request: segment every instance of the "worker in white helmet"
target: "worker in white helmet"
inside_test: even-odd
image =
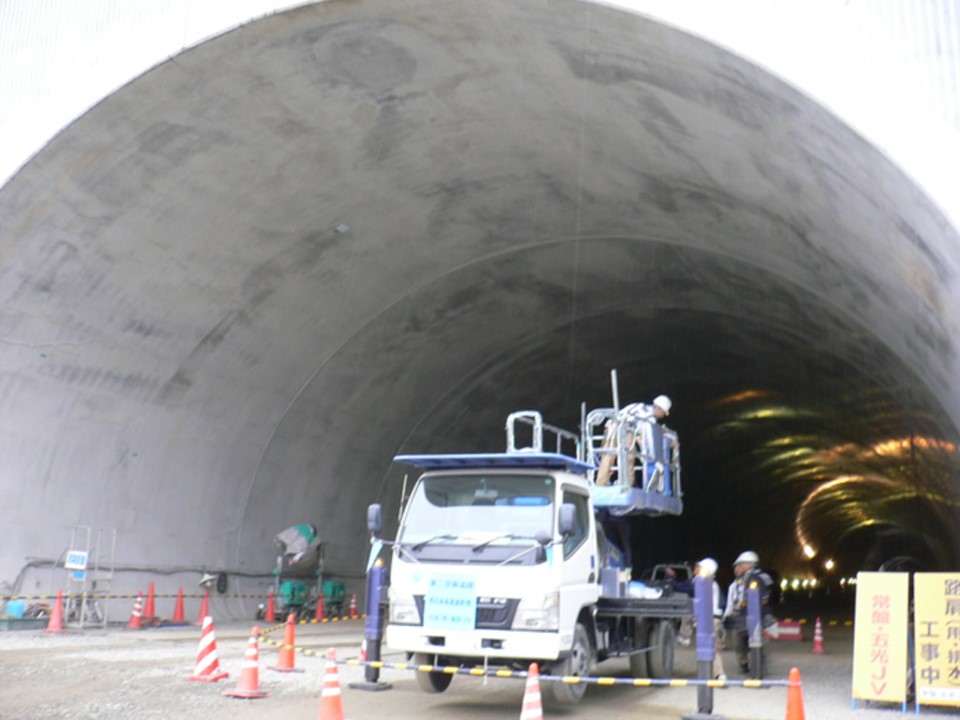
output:
[[[628,450],[632,448],[639,435],[637,428],[640,423],[646,422],[663,423],[670,412],[672,405],[670,398],[665,395],[658,395],[651,404],[639,403],[630,404],[621,409],[614,420],[607,423],[603,445],[603,449],[614,449],[618,448],[619,428],[621,424],[626,424],[627,428],[626,439]],[[600,462],[595,481],[597,485],[608,485],[616,457],[612,452],[602,456]],[[629,455],[627,471],[625,478],[633,478],[634,458]]]
[[[729,586],[723,624],[731,633],[733,644],[741,671],[745,674],[750,674],[748,635],[746,624],[747,600],[747,590],[755,581],[760,589],[761,607],[762,614],[770,615],[769,602],[770,589],[773,583],[772,578],[759,567],[759,557],[755,551],[744,551],[734,560],[733,567],[735,579]],[[761,674],[761,668],[755,668],[754,673],[758,678]]]

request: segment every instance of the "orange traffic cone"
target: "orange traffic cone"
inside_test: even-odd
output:
[[[231,691],[225,691],[224,695],[246,699],[254,699],[267,697],[268,693],[259,690],[259,627],[253,626],[249,640],[237,687]]]
[[[295,667],[295,654],[294,650],[295,640],[295,613],[290,613],[287,618],[284,635],[283,644],[281,645],[277,665],[268,667],[270,669],[282,672],[304,672]]]
[[[276,622],[276,618],[274,590],[273,592],[272,588],[269,594],[264,617],[264,621],[269,622]]]
[[[143,614],[145,622],[151,622],[156,618],[155,601],[155,585],[153,581],[150,581]]]
[[[325,619],[324,595],[320,593],[317,600],[315,612],[315,619],[321,621]]]
[[[537,663],[531,663],[529,667],[525,690],[523,698],[520,720],[543,720],[543,715],[541,693],[539,678],[539,672]]]
[[[192,681],[213,682],[228,677],[229,673],[221,671],[217,655],[214,624],[212,617],[206,616],[203,622],[195,672],[185,679]]]
[[[821,621],[820,617],[817,617],[815,626],[813,647],[812,652],[815,654],[824,654],[824,647]]]
[[[203,623],[205,618],[210,615],[209,608],[209,589],[206,589],[202,600],[201,605],[200,611],[197,622],[201,624]]]
[[[63,590],[57,590],[57,597],[48,622],[46,632],[57,633],[64,631],[63,618]]]
[[[128,624],[128,629],[142,629],[142,618],[143,614],[142,610],[143,604],[142,592],[138,591],[137,597]]]
[[[358,616],[357,599],[355,592],[351,594],[351,598],[349,606],[349,619],[358,619],[359,615]]]
[[[789,671],[787,697],[786,720],[805,720],[805,715],[803,703],[801,675],[798,668],[794,667]]]
[[[321,697],[320,711],[318,720],[344,720],[344,714],[339,677],[336,662],[336,656],[335,649],[329,648],[327,655],[324,676],[324,682]]]
[[[186,624],[184,609],[184,595],[182,586],[179,587],[173,615],[171,621],[172,624]]]

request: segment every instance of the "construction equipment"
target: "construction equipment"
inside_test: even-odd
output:
[[[343,581],[324,579],[323,572],[325,544],[319,539],[316,526],[312,524],[300,524],[289,527],[277,534],[274,540],[279,549],[274,575],[274,590],[277,616],[284,617],[292,613],[302,620],[313,619],[318,600],[322,595],[325,612],[329,614],[341,612],[346,593]],[[264,619],[265,606],[261,604],[258,610],[257,619]]]

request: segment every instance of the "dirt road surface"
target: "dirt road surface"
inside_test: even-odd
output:
[[[60,635],[31,630],[0,633],[0,717],[4,720],[147,720],[158,718],[193,720],[318,720],[326,649],[333,646],[340,661],[358,657],[363,630],[362,620],[339,623],[297,626],[296,644],[314,653],[296,655],[296,666],[305,672],[282,674],[266,669],[278,660],[277,646],[260,643],[259,688],[271,694],[267,699],[245,700],[224,697],[223,692],[236,687],[252,625],[234,623],[216,627],[217,654],[221,666],[231,677],[214,684],[185,681],[195,669],[200,632],[197,627],[70,632]],[[421,693],[411,670],[383,669],[380,679],[392,685],[388,691],[372,692],[349,688],[350,683],[364,681],[362,667],[339,665],[345,720],[449,720],[453,718],[517,720],[525,688],[523,680],[456,676],[446,693],[432,695]],[[768,677],[786,678],[792,666],[801,670],[805,713],[809,720],[840,718],[887,720],[902,716],[899,706],[850,708],[852,629],[838,627],[825,629],[826,655],[814,655],[809,641],[775,643],[771,648]],[[698,710],[695,687],[665,687],[593,686],[579,705],[545,711],[545,716],[581,720],[642,718],[677,720]],[[733,687],[714,690],[714,714],[735,720],[782,720],[785,716],[787,688],[747,689]],[[677,647],[676,677],[695,677],[695,658],[691,648]],[[600,665],[595,675],[629,677],[628,662],[617,659]],[[959,710],[924,707],[921,715],[930,718],[960,718]],[[384,648],[384,661],[402,662],[405,658]],[[728,670],[737,666],[731,652],[724,653]],[[282,640],[282,630],[267,635],[276,642]]]

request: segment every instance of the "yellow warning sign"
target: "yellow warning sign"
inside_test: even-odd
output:
[[[907,650],[909,573],[872,573],[860,572],[857,577],[854,641],[853,684],[853,699],[906,703],[908,656]]]
[[[915,663],[917,698],[917,704],[946,705],[955,706],[960,705],[960,573],[916,573],[914,579],[915,627]]]

